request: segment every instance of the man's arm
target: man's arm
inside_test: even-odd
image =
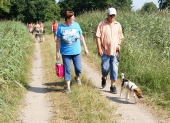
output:
[[[103,51],[101,47],[101,42],[100,37],[96,37],[96,42],[98,50],[98,53],[101,57],[103,55]]]

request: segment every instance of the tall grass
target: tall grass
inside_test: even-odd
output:
[[[44,23],[44,28],[46,32],[46,34],[52,34],[52,25],[53,21],[49,21]]]
[[[150,96],[153,102],[157,103],[159,105],[163,106],[168,109],[170,109],[170,101],[169,103],[170,95],[170,90],[169,92],[170,84],[170,78],[169,74],[170,70],[170,29],[170,17],[168,13],[165,14],[161,13],[142,13],[144,14],[133,12],[119,12],[117,16],[117,20],[121,23],[123,29],[124,37],[121,49],[121,59],[119,68],[119,73],[124,72],[127,78],[128,78],[132,81],[134,81],[142,87],[144,94]],[[80,24],[86,38],[85,37],[89,50],[90,48],[90,60],[94,62],[99,68],[101,61],[97,54],[97,48],[96,43],[95,34],[98,24],[101,20],[105,19],[107,15],[106,12],[95,12],[91,13],[87,13],[81,16],[76,18]]]
[[[122,59],[120,68],[121,71],[125,71],[129,77],[130,78],[135,81],[139,82],[143,87],[143,88],[148,94],[153,92],[159,94],[159,93],[163,94],[164,99],[168,101],[169,99],[168,94],[168,90],[170,82],[169,80],[170,78],[168,75],[170,68],[170,61],[169,63],[170,55],[169,57],[170,49],[170,41],[169,43],[170,35],[170,31],[169,33],[170,28],[169,23],[170,23],[169,14],[165,15],[159,14],[160,13],[144,14],[134,14],[128,13],[126,14],[122,13],[122,17],[119,19],[121,20],[124,27],[125,36],[126,36],[122,49]],[[124,15],[127,19],[123,21]]]
[[[0,55],[1,53],[0,62],[0,80],[1,78],[0,84],[2,84],[0,87],[0,122],[8,122],[13,121],[14,118],[16,114],[15,112],[16,110],[16,106],[19,102],[20,98],[21,98],[24,91],[25,90],[21,87],[27,85],[29,80],[28,76],[30,73],[30,66],[32,62],[31,58],[33,50],[33,46],[31,41],[33,40],[25,26],[21,23],[20,22],[6,21],[1,21],[0,24]]]

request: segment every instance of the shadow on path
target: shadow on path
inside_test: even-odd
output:
[[[64,88],[64,82],[48,82],[43,84],[44,87],[29,86],[27,88],[29,91],[37,93],[42,93],[57,92],[63,92],[63,94],[65,89]]]

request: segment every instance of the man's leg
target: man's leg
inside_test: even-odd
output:
[[[118,64],[119,66],[118,57],[118,52],[115,56],[111,56],[110,63],[110,76],[111,84],[110,91],[115,94],[117,93],[116,87],[115,84],[118,78]]]
[[[107,76],[109,72],[109,68],[110,64],[109,66],[110,57],[104,54],[103,55],[101,58],[102,58],[101,68],[102,74],[102,83],[101,84],[103,88],[107,85],[106,84]]]

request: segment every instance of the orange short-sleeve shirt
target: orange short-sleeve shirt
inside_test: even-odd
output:
[[[109,23],[106,18],[105,20],[100,22],[97,28],[96,35],[96,37],[100,38],[101,42],[101,47],[104,52],[104,54],[111,55],[115,55],[116,53],[116,48],[124,36],[123,35],[122,28],[119,22],[115,21],[110,24]]]

